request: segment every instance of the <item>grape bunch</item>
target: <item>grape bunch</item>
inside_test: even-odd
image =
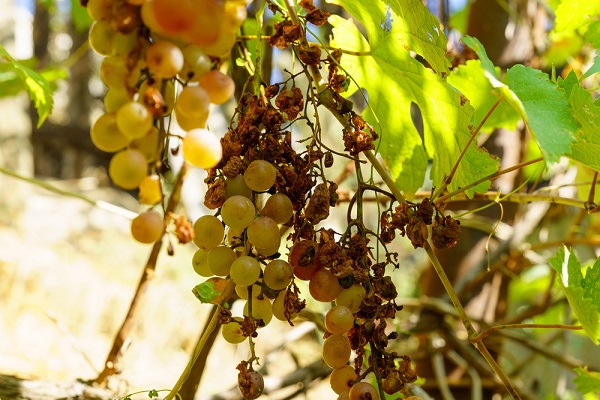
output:
[[[114,185],[127,190],[139,190],[139,202],[153,207],[164,202],[161,180],[161,171],[170,139],[180,141],[184,159],[192,165],[201,168],[211,168],[221,160],[222,150],[218,137],[207,129],[210,104],[223,104],[232,97],[235,88],[232,78],[220,71],[221,57],[229,53],[235,41],[237,32],[246,16],[246,2],[239,0],[172,1],[168,0],[87,0],[87,10],[93,21],[89,34],[89,42],[93,50],[104,57],[100,67],[100,77],[108,89],[104,97],[105,113],[98,118],[91,128],[91,140],[98,149],[114,154],[109,164],[108,173]],[[143,243],[154,243],[162,237],[169,217],[151,208],[134,219],[131,226],[133,238]],[[177,234],[181,242],[187,236]]]

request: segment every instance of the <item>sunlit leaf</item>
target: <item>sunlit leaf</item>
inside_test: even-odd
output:
[[[595,262],[594,266],[588,269],[585,279],[582,273],[580,262],[572,251],[563,246],[557,253],[555,257],[549,259],[550,264],[557,272],[560,280],[565,290],[567,299],[572,309],[574,314],[582,326],[584,331],[593,342],[598,344],[600,340],[600,280],[598,279],[600,275],[600,258]]]
[[[215,290],[213,281],[207,281],[196,286],[192,290],[193,294],[203,303],[210,303],[214,298],[220,294],[219,291]]]
[[[569,103],[572,108],[572,114],[580,126],[579,133],[577,137],[577,141],[571,145],[571,150],[570,157],[581,162],[591,168],[600,171],[600,107],[593,103],[591,95],[592,94],[578,84],[572,88],[569,99]]]
[[[90,27],[92,21],[87,11],[87,9],[82,6],[80,0],[71,0],[71,18],[73,25],[78,32],[83,32]]]
[[[332,16],[329,21],[334,25],[334,38],[331,44],[335,47],[367,53],[360,56],[343,55],[342,64],[360,87],[366,89],[370,108],[365,109],[364,114],[368,121],[377,128],[382,128],[379,150],[399,188],[410,195],[423,184],[428,158],[433,160],[431,175],[434,185],[439,185],[450,171],[470,138],[473,109],[466,98],[439,76],[415,60],[393,34],[394,24],[389,35],[377,34],[376,38],[365,39],[352,21]],[[497,168],[497,161],[472,143],[465,155],[450,186],[450,190],[455,190],[495,172]],[[415,103],[420,109],[424,124],[424,145],[411,119],[411,103]],[[378,17],[362,22],[367,31],[376,31],[380,27],[367,25],[379,23]],[[489,187],[489,182],[485,182],[466,192],[470,196],[475,192],[486,191]],[[357,91],[356,86],[352,85],[350,92]]]
[[[556,18],[555,32],[573,31],[591,22],[594,17],[600,14],[600,2],[591,0],[562,0],[555,12]]]
[[[574,378],[574,382],[579,393],[584,394],[592,392],[600,393],[600,372],[589,371],[586,369],[578,367],[574,369],[578,376]]]
[[[596,56],[594,59],[593,63],[590,67],[583,75],[581,79],[584,79],[595,74],[596,73],[600,72],[600,56]]]
[[[597,49],[600,49],[600,19],[594,21],[589,25],[587,30],[585,34],[585,41],[589,43]]]

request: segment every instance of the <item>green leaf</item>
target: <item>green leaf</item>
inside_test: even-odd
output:
[[[558,251],[555,257],[549,259],[550,264],[557,272],[560,280],[565,289],[567,299],[575,315],[582,326],[584,331],[594,343],[599,344],[600,338],[600,281],[598,277],[600,273],[600,259],[598,259],[592,268],[587,272],[587,276],[584,278],[581,270],[581,266],[574,253],[565,246]]]
[[[409,49],[422,56],[438,74],[443,76],[447,74],[451,65],[450,58],[446,55],[447,39],[436,17],[432,15],[421,0],[364,0],[360,1],[352,0],[328,0],[328,2],[340,5],[362,24],[366,31],[368,39],[372,49],[376,48],[378,44],[389,40],[397,43],[398,48]]]
[[[591,93],[582,87],[577,82],[570,90],[569,102],[572,115],[579,124],[579,128],[576,142],[571,145],[570,157],[597,171],[600,171],[600,106],[595,104],[592,99]]]
[[[478,126],[488,112],[498,99],[502,98],[502,94],[498,89],[493,87],[486,75],[486,71],[482,65],[482,60],[468,60],[465,65],[461,65],[453,69],[451,73],[448,77],[448,82],[466,96],[475,110],[473,126]],[[515,129],[521,118],[518,112],[506,101],[502,101],[493,112],[482,127],[482,131],[490,132],[495,129],[499,128],[503,128],[511,130]]]
[[[589,25],[587,30],[585,34],[585,41],[591,44],[595,49],[600,49],[600,19],[594,21]]]
[[[88,29],[91,26],[92,20],[88,13],[86,8],[81,5],[80,0],[71,0],[71,18],[73,25],[77,32],[81,33]]]
[[[491,61],[488,57],[484,47],[479,40],[473,37],[468,36],[464,36],[461,41],[473,50],[477,55],[480,60],[482,67],[492,76],[498,80],[498,73],[496,69]]]
[[[569,105],[561,88],[549,80],[548,75],[539,70],[520,65],[516,65],[508,70],[507,74],[510,88],[520,100],[525,111],[525,120],[540,147],[545,158],[549,162],[556,162],[561,156],[570,153],[570,144],[575,141],[574,133],[577,129],[577,125],[569,111]]]
[[[218,291],[214,289],[214,281],[207,281],[196,286],[192,290],[193,294],[203,303],[209,303],[217,296],[221,294]]]
[[[581,78],[582,79],[584,79],[595,74],[596,73],[600,72],[600,56],[596,56],[591,67],[585,72]]]
[[[583,26],[590,23],[594,17],[600,13],[600,1],[584,0],[562,0],[555,12],[556,17],[555,22],[555,31],[558,33],[568,31],[574,31]]]
[[[586,369],[579,367],[574,369],[578,376],[574,378],[574,382],[576,385],[577,392],[584,394],[592,392],[600,393],[600,373],[598,372],[589,371]]]
[[[158,397],[159,395],[157,391],[158,390],[153,389],[148,392],[148,397],[151,398]]]
[[[373,7],[380,3],[379,16],[374,15],[361,22],[367,32],[373,32],[367,41],[352,21],[334,15],[328,20],[334,25],[332,46],[365,53],[360,56],[343,55],[341,62],[343,66],[360,87],[366,89],[369,105],[363,115],[380,133],[379,151],[399,187],[409,198],[423,183],[429,157],[433,160],[431,175],[434,185],[439,185],[451,170],[471,135],[470,126],[473,115],[473,109],[462,95],[439,76],[416,61],[398,40],[395,30],[399,23],[393,21],[391,31],[385,35],[378,24],[385,15],[384,4],[374,0],[352,3]],[[495,172],[499,168],[495,159],[472,143],[460,164],[449,189],[455,190]],[[424,122],[424,144],[411,119],[411,103],[419,106]],[[485,182],[467,191],[468,196],[489,189],[489,182]],[[358,88],[353,84],[347,94],[355,92]]]
[[[48,81],[38,73],[27,67],[18,61],[12,58],[4,48],[0,44],[0,57],[8,64],[9,68],[13,70],[18,79],[22,81],[26,89],[38,112],[38,122],[37,127],[40,127],[51,112],[53,106],[52,89]]]

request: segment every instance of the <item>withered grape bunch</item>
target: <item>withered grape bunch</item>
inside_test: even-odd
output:
[[[460,231],[458,221],[444,215],[427,200],[417,204],[402,202],[381,214],[379,233],[365,226],[360,208],[342,233],[327,227],[331,207],[338,205],[338,183],[326,174],[336,160],[355,164],[357,190],[349,206],[354,207],[374,186],[363,179],[360,167],[361,153],[372,150],[378,133],[359,115],[352,110],[352,103],[341,95],[347,88],[349,79],[339,65],[342,51],[325,52],[305,40],[305,24],[323,25],[330,15],[316,7],[311,0],[301,0],[302,13],[280,7],[278,3],[267,1],[272,12],[282,15],[268,44],[296,53],[300,72],[272,85],[245,85],[227,130],[216,135],[206,127],[211,105],[223,104],[231,99],[236,89],[233,80],[225,72],[230,52],[238,40],[238,32],[247,15],[245,0],[89,0],[86,7],[94,20],[89,39],[93,50],[106,57],[101,65],[101,78],[108,88],[104,99],[106,111],[91,129],[92,142],[101,150],[114,153],[108,172],[115,186],[138,192],[140,202],[150,207],[131,222],[132,237],[145,244],[160,241],[171,221],[180,243],[193,242],[198,248],[191,262],[196,273],[207,279],[192,290],[203,301],[219,305],[218,320],[223,338],[234,345],[260,338],[260,330],[274,318],[291,323],[306,306],[306,297],[332,305],[325,315],[322,360],[333,369],[329,383],[339,399],[372,400],[402,391],[417,378],[408,357],[389,350],[389,343],[399,337],[387,324],[403,306],[396,304],[397,291],[388,271],[399,267],[396,255],[385,247],[394,240],[396,231],[407,236],[415,247],[422,247],[431,233],[433,243],[442,249],[456,244]],[[172,142],[190,165],[207,170],[205,205],[215,213],[202,216],[192,223],[183,217],[171,216],[165,206],[163,164]],[[254,368],[260,361],[251,344],[251,355],[238,365],[238,386],[245,399],[257,399],[264,391],[264,379]],[[344,145],[344,153],[335,153],[322,142],[317,106],[325,104],[343,124],[339,139]],[[245,302],[241,315],[233,315],[226,304],[233,295]],[[329,72],[323,88],[314,83],[311,67]],[[300,139],[292,129],[300,120],[311,129],[311,135]],[[300,74],[308,76],[308,87],[296,86]],[[384,258],[373,256],[373,246],[383,246]],[[297,282],[306,280],[309,290],[302,294]],[[378,385],[371,385],[373,375]]]

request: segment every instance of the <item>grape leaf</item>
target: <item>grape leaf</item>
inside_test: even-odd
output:
[[[581,271],[581,266],[574,253],[565,246],[558,251],[555,257],[549,259],[550,264],[557,272],[560,280],[565,289],[567,299],[575,315],[582,326],[584,331],[594,343],[600,344],[600,258],[595,262],[594,266],[588,269],[585,279]]]
[[[210,303],[216,296],[220,295],[220,292],[214,289],[214,281],[207,281],[196,286],[192,290],[193,294],[203,303]]]
[[[587,30],[585,34],[585,41],[591,44],[595,49],[600,49],[600,19],[594,21],[589,25]]]
[[[4,48],[0,44],[0,57],[7,63],[8,67],[15,73],[17,78],[23,82],[25,88],[28,92],[31,99],[33,101],[38,113],[38,121],[37,128],[41,126],[50,113],[53,107],[52,88],[46,79],[38,73],[27,67],[18,61],[12,58]]]
[[[581,79],[584,79],[595,74],[596,73],[600,72],[600,56],[596,56],[594,59],[592,66],[582,75]]]
[[[590,23],[594,17],[600,13],[600,1],[580,0],[562,0],[556,9],[555,13],[556,17],[555,32],[559,33],[567,31],[574,31],[583,26]]]
[[[158,397],[159,395],[157,390],[153,389],[148,392],[148,397],[151,398]]]
[[[397,42],[399,47],[413,51],[423,57],[439,75],[445,76],[448,72],[451,65],[450,60],[446,53],[447,39],[436,17],[431,14],[421,0],[365,0],[361,1],[349,0],[328,0],[329,3],[340,5],[362,24],[366,31],[369,42],[373,48],[385,40]]]
[[[577,392],[584,394],[592,392],[600,393],[600,372],[589,371],[586,369],[579,367],[574,369],[578,376],[574,378],[574,382],[576,385]]]
[[[431,176],[434,185],[439,185],[450,171],[471,136],[470,126],[474,109],[468,104],[468,100],[439,76],[415,60],[394,33],[395,25],[393,21],[389,34],[376,33],[367,40],[352,21],[332,15],[329,21],[334,25],[332,46],[360,52],[361,56],[343,55],[341,64],[360,87],[366,89],[369,105],[364,113],[365,118],[380,131],[379,151],[397,184],[409,197],[423,184],[428,158],[433,158]],[[499,168],[495,159],[471,143],[448,190],[455,190],[495,172]],[[424,145],[411,119],[411,103],[415,103],[420,109],[424,124]],[[362,21],[367,32],[377,32],[380,18],[372,15],[371,20]],[[477,192],[487,191],[490,182],[485,182],[465,192],[470,196]],[[379,17],[385,18],[385,4],[373,0],[363,2],[373,7],[380,3]],[[348,95],[359,89],[355,85],[351,85]]]
[[[451,73],[448,77],[448,82],[466,96],[475,110],[473,121],[473,125],[478,126],[495,102],[502,97],[501,92],[492,86],[491,82],[486,76],[486,71],[483,66],[482,60],[468,60],[465,65],[461,65],[453,69]],[[482,131],[490,132],[497,128],[503,128],[511,130],[515,129],[521,117],[507,101],[501,101],[482,127]]]
[[[577,129],[577,125],[569,111],[569,105],[561,88],[549,80],[548,75],[539,70],[520,65],[516,65],[508,70],[508,85],[521,101],[525,114],[524,118],[542,151],[545,158],[548,162],[556,162],[561,156],[569,153],[571,143],[575,141],[574,133]]]
[[[580,125],[577,137],[577,141],[571,145],[571,150],[569,157],[581,162],[597,171],[600,171],[600,106],[594,104],[591,94],[577,83],[572,88],[570,92],[569,103],[571,107],[571,113]]]

